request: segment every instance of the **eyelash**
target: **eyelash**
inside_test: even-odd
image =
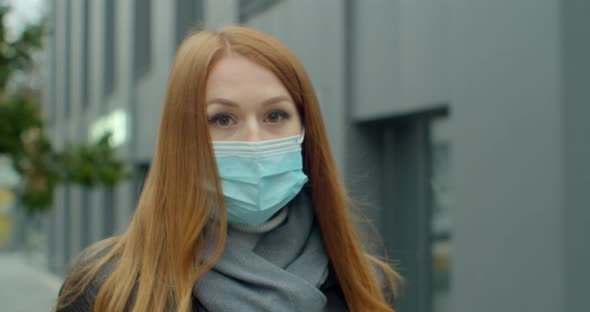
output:
[[[209,124],[215,124],[222,118],[227,117],[231,120],[234,121],[234,118],[230,115],[226,113],[220,113],[216,114],[208,119]]]
[[[209,124],[216,124],[222,118],[228,117],[231,121],[235,121],[235,118],[231,115],[227,113],[218,113],[208,119]],[[291,117],[289,113],[282,110],[273,110],[268,113],[264,118],[266,120],[272,114],[278,114],[279,117],[283,119],[280,120],[287,120]]]
[[[272,114],[277,114],[283,119],[281,120],[285,120],[289,119],[290,115],[290,114],[284,111],[280,110],[273,110],[266,115],[265,119],[269,117]]]

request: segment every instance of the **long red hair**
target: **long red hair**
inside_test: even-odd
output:
[[[179,48],[171,71],[159,130],[156,153],[136,210],[128,228],[123,234],[92,246],[69,275],[58,301],[58,308],[68,305],[105,270],[104,266],[114,263],[96,297],[94,311],[123,311],[132,302],[132,311],[163,311],[172,307],[182,311],[191,311],[192,288],[194,283],[213,266],[222,253],[226,238],[227,222],[220,182],[210,141],[205,104],[205,88],[208,74],[213,65],[229,51],[239,54],[273,72],[288,90],[298,109],[305,127],[306,138],[303,144],[304,170],[310,181],[308,190],[321,230],[325,248],[350,310],[355,311],[393,311],[386,302],[386,295],[375,270],[383,272],[391,290],[397,288],[398,276],[387,264],[365,254],[347,208],[349,200],[337,174],[315,91],[302,65],[289,49],[271,36],[245,27],[231,26],[216,32],[204,31],[188,36]]]

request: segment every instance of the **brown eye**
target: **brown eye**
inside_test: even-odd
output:
[[[283,111],[272,111],[265,117],[265,121],[272,123],[277,123],[281,121],[289,118],[289,114]]]
[[[221,113],[215,115],[211,118],[208,120],[210,125],[212,125],[220,127],[226,127],[230,126],[235,122],[233,118],[229,115],[227,114]]]

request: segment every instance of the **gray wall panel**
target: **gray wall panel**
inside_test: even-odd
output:
[[[564,64],[563,73],[565,85],[564,93],[565,115],[565,170],[566,179],[565,184],[566,200],[565,207],[566,241],[565,245],[566,259],[566,312],[582,311],[587,308],[588,279],[590,281],[590,248],[588,248],[588,224],[590,220],[590,213],[588,195],[590,188],[590,124],[587,120],[590,116],[590,61],[588,57],[590,53],[590,40],[588,40],[590,2],[583,0],[567,0],[562,2],[562,14],[564,51],[563,56]]]
[[[448,101],[448,93],[445,87],[445,36],[446,32],[445,7],[444,2],[431,0],[405,1],[380,1],[374,0],[353,2],[353,17],[355,21],[354,70],[356,77],[356,93],[351,113],[355,120],[365,121],[414,112],[439,106]]]
[[[385,111],[390,110],[393,105],[400,105],[401,95],[401,86],[400,65],[401,57],[399,49],[400,33],[400,6],[399,1],[353,1],[352,16],[354,20],[355,42],[352,48],[354,57],[353,64],[353,70],[355,85],[354,99],[351,108],[351,115],[356,119],[379,115]]]
[[[555,0],[505,1],[488,1],[452,0],[449,19],[452,51],[452,111],[454,123],[453,162],[456,196],[452,279],[454,311],[561,311],[564,305],[563,211],[564,199],[563,189],[562,120],[561,103],[559,11]]]
[[[399,45],[392,48],[399,49],[400,57],[400,73],[400,103],[389,103],[388,108],[380,113],[412,111],[426,109],[443,104],[448,101],[448,90],[444,89],[446,80],[445,75],[445,49],[447,32],[445,28],[445,2],[438,0],[417,0],[413,1],[400,1],[399,12]]]

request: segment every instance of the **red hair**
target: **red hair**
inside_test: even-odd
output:
[[[205,88],[209,72],[214,64],[227,53],[237,53],[273,72],[288,90],[300,113],[306,133],[303,149],[304,169],[310,180],[308,189],[317,219],[320,225],[325,248],[347,303],[351,311],[394,311],[387,304],[383,288],[376,275],[375,265],[383,272],[392,289],[397,289],[398,276],[387,264],[367,255],[363,249],[347,207],[349,200],[337,174],[315,91],[302,65],[290,50],[271,36],[245,27],[233,26],[217,32],[204,31],[188,36],[178,50],[170,75],[160,126],[155,156],[134,216],[126,232],[119,236],[93,246],[87,258],[98,257],[93,261],[81,261],[67,279],[58,301],[59,307],[67,306],[87,287],[106,264],[116,259],[116,263],[98,292],[94,306],[94,311],[122,311],[133,297],[133,311],[163,311],[168,307],[175,307],[180,311],[191,311],[192,288],[194,283],[213,266],[222,253],[225,244],[227,224],[221,189],[214,156],[211,146],[205,104]],[[205,242],[215,247],[205,254]],[[101,257],[96,255],[109,248]]]

